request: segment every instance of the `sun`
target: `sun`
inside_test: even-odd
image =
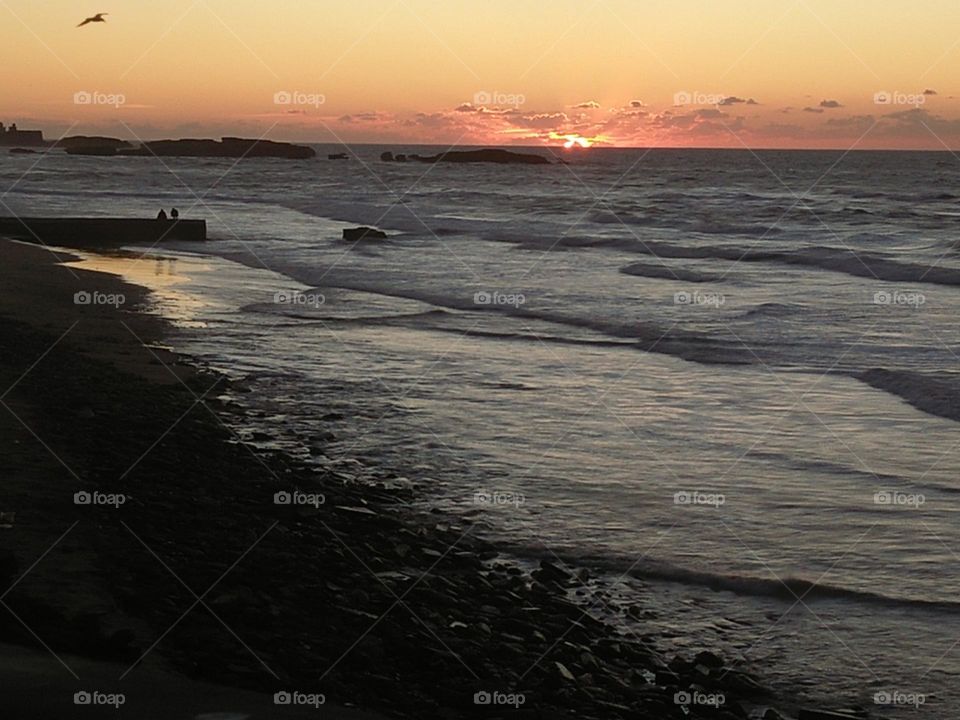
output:
[[[564,149],[580,148],[589,148],[593,144],[588,139],[578,135],[566,135],[565,138]]]

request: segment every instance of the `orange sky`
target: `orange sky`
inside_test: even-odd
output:
[[[596,143],[631,146],[960,148],[960,2],[924,0],[921,13],[916,2],[841,0],[443,0],[353,0],[349,3],[177,0],[97,6],[63,0],[0,0],[0,119],[46,130],[48,134],[106,133],[130,139],[231,134],[315,141],[563,145],[567,136],[583,136]],[[109,11],[108,23],[75,28],[80,20],[99,11]]]

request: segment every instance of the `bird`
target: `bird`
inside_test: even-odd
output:
[[[77,27],[81,27],[87,24],[96,22],[105,23],[106,21],[104,16],[110,13],[97,13],[95,16],[86,18],[84,21],[77,25]]]

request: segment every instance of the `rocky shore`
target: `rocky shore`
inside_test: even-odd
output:
[[[584,571],[545,561],[530,572],[475,536],[474,526],[410,508],[422,488],[382,473],[373,483],[346,469],[317,470],[281,453],[260,451],[240,439],[235,430],[244,421],[228,397],[246,389],[159,346],[167,328],[159,318],[136,311],[147,301],[143,291],[113,277],[55,267],[47,250],[0,241],[0,257],[12,280],[0,301],[0,382],[5,393],[0,410],[0,470],[4,479],[0,510],[16,517],[0,534],[0,585],[10,589],[0,610],[0,640],[119,662],[128,678],[159,664],[194,679],[261,693],[289,692],[323,697],[328,706],[362,707],[400,718],[794,718],[796,709],[708,650],[685,657],[663,658],[654,639],[598,611],[604,602]],[[122,303],[76,306],[71,298],[84,290],[124,299]],[[135,692],[124,708],[136,716]],[[51,673],[64,671],[51,659]]]

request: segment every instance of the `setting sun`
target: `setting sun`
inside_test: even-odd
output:
[[[575,135],[568,135],[564,144],[564,148],[568,149],[577,148],[588,148],[592,145],[591,141],[583,137]]]

